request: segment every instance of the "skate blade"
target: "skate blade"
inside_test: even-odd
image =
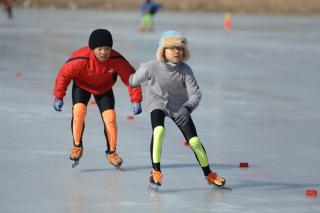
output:
[[[108,162],[117,169],[119,170],[123,170],[121,166],[122,166],[122,163],[118,165],[114,164],[110,161]]]
[[[232,187],[225,184],[221,186],[214,185],[214,188],[222,190],[232,190]]]
[[[114,165],[115,168],[119,170],[123,170],[122,169],[121,165]]]
[[[150,182],[149,189],[155,192],[158,192],[159,190],[159,185],[151,183]]]
[[[73,161],[72,164],[72,168],[73,168],[79,165],[79,160],[71,160]]]
[[[118,166],[114,166],[117,170],[124,171],[126,170],[120,165]]]

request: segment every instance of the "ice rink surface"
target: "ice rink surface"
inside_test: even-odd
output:
[[[305,190],[312,189],[320,191],[320,81],[320,17],[306,16],[232,15],[233,27],[230,33],[223,30],[223,14],[207,13],[176,13],[160,11],[155,18],[156,32],[140,34],[137,30],[140,20],[139,12],[112,11],[22,10],[16,8],[14,20],[7,20],[3,13],[0,17],[0,199],[0,212],[7,213],[23,212],[27,213],[146,212],[221,212],[225,213],[288,212],[320,212],[320,197],[306,197]],[[193,154],[183,143],[184,139],[170,119],[166,119],[166,134],[162,155],[163,185],[157,194],[147,190],[150,165],[149,147],[151,136],[150,118],[143,102],[143,113],[131,121],[126,118],[132,113],[127,91],[119,79],[114,89],[119,130],[118,151],[124,162],[122,171],[114,169],[105,159],[105,144],[102,121],[96,105],[89,104],[84,137],[84,155],[78,167],[72,169],[68,155],[72,145],[70,125],[71,115],[70,87],[62,113],[55,112],[52,107],[52,90],[57,73],[72,51],[86,44],[90,33],[94,28],[107,28],[114,34],[114,49],[120,51],[135,68],[141,63],[155,58],[156,46],[161,32],[168,30],[179,30],[189,38],[191,57],[190,63],[203,93],[202,102],[192,115],[200,138],[206,149],[212,168],[225,178],[233,190],[225,191],[214,189],[208,186]],[[249,162],[249,169],[239,169],[239,162]]]

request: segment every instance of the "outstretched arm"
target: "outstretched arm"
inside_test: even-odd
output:
[[[147,68],[143,63],[137,70],[136,73],[132,74],[129,78],[129,84],[134,87],[136,87],[138,86],[145,81],[149,79],[149,72]]]
[[[117,71],[123,83],[128,87],[128,91],[130,96],[131,103],[140,103],[142,100],[142,93],[141,88],[140,86],[133,88],[129,83],[129,77],[130,75],[135,73],[135,70],[124,57],[121,56],[119,59],[114,59],[116,60],[120,60],[116,63],[117,69]]]

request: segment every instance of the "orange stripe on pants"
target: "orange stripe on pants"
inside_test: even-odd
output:
[[[74,144],[76,145],[80,145],[83,129],[85,117],[87,112],[87,107],[85,104],[81,103],[78,103],[73,106],[73,134]]]
[[[102,114],[103,120],[104,121],[107,134],[109,147],[109,151],[114,151],[116,150],[117,142],[117,129],[116,118],[116,114],[114,110],[112,109],[107,109],[109,110],[105,110]]]

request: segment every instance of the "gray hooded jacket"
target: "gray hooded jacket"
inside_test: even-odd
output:
[[[186,63],[182,62],[174,67],[171,66],[159,61],[150,61],[140,65],[135,74],[132,74],[129,79],[129,84],[135,87],[148,80],[147,94],[146,97],[148,110],[151,112],[156,109],[162,109],[170,117],[175,118],[177,113],[181,107],[186,107],[192,111],[198,106],[202,95],[191,68]]]

